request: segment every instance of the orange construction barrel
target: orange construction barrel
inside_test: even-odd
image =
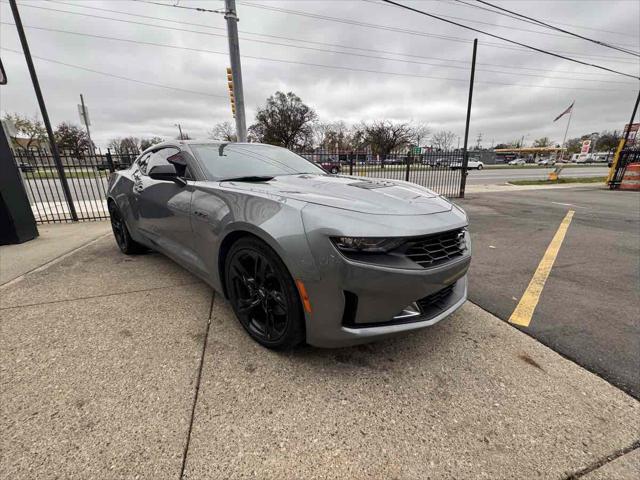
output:
[[[620,190],[629,190],[640,191],[640,163],[632,163],[628,165],[627,164],[624,175],[619,187]]]

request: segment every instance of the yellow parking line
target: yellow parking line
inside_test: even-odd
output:
[[[560,225],[556,233],[548,247],[519,303],[509,319],[509,322],[515,324],[527,327],[530,323],[532,317],[547,279],[553,266],[575,211],[569,210]]]

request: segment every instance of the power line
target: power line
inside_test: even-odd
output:
[[[272,62],[307,66],[332,69],[365,73],[387,75],[404,77],[421,78],[436,80],[441,80],[466,83],[469,80],[465,78],[456,78],[398,72],[393,72],[359,68],[323,64],[265,57],[248,55],[243,55],[244,59],[259,60]],[[227,56],[229,52],[178,46],[174,45],[104,36],[100,35],[65,31],[64,33],[68,33],[97,38],[151,46],[155,46]],[[489,81],[478,81],[475,83],[482,84],[504,86],[513,86],[535,88],[577,90],[598,91],[620,91],[612,89],[599,89],[583,87],[543,85],[537,85],[517,84]],[[93,73],[104,73],[98,71]]]
[[[240,33],[262,37],[280,39],[284,40],[339,48],[400,56],[430,60],[468,64],[468,60],[457,60],[449,58],[443,58],[409,54],[405,53],[389,51],[316,41],[290,37],[239,30]],[[124,11],[93,7],[58,1],[53,3],[79,7],[85,9],[103,11],[111,13],[116,13],[135,17],[162,21],[217,30],[227,31],[223,28],[205,24],[196,23],[132,13]],[[564,70],[533,68],[518,66],[518,70],[526,70],[538,72],[568,73],[574,75],[608,75],[608,73],[590,72],[577,72],[568,70]],[[127,22],[126,20],[103,17],[62,10],[48,9],[52,11],[88,16],[93,18],[106,19]],[[514,69],[514,65],[509,65],[477,62],[477,64],[494,67]],[[171,28],[159,25],[140,23],[135,24],[150,26],[160,28]],[[260,42],[258,40],[243,38],[246,41]],[[189,30],[190,33],[198,33],[207,34],[204,32],[196,32]],[[297,46],[289,45],[285,45],[295,48]],[[32,8],[44,8],[34,6]]]
[[[400,33],[411,35],[435,38],[468,44],[473,43],[473,40],[458,37],[428,33],[419,31],[384,25],[370,23],[318,14],[296,10],[280,8],[269,5],[256,4],[239,1],[238,3],[245,6],[277,12],[334,22]],[[576,56],[586,58],[596,58],[619,63],[624,63],[636,65],[638,62],[630,61],[626,58],[601,55],[587,55],[574,52],[566,52],[560,51],[554,53]],[[528,47],[522,48],[506,45],[501,43],[483,42],[483,45],[503,49],[522,52],[528,50]]]
[[[376,28],[414,35],[431,37],[465,43],[469,43],[472,41],[458,37],[451,37],[391,27],[352,21],[331,17],[322,16],[322,19],[372,28]],[[224,28],[201,24],[136,14],[115,10],[105,9],[97,7],[90,7],[62,2],[51,2],[88,9],[108,12],[181,24],[221,30],[225,30]],[[171,27],[144,23],[110,17],[106,17],[33,5],[22,4],[26,7],[81,16],[162,28],[171,29]],[[369,49],[324,43],[286,37],[243,31],[239,31],[242,33],[273,38],[279,38],[294,41],[320,44],[342,48],[354,49],[366,51],[377,51]],[[242,2],[237,2],[244,5],[259,8],[263,8],[297,15],[308,16],[307,12],[302,12],[276,8],[276,7],[247,4]],[[488,42],[482,44],[510,50],[522,51],[524,49]],[[407,54],[400,54],[393,52],[379,52],[398,55],[447,61],[468,62],[448,59],[439,59],[431,57],[424,57]],[[593,56],[595,58],[602,58],[616,62],[617,57]],[[583,74],[598,74],[593,72],[579,72]],[[592,57],[588,55],[576,54],[583,57]],[[502,66],[491,64],[482,64],[490,66]],[[623,61],[621,63],[636,63]],[[538,69],[529,69],[535,71],[541,71]],[[205,34],[205,32],[192,32]],[[574,74],[576,72],[564,72]],[[162,4],[168,6],[172,5]],[[510,66],[503,66],[509,68]]]
[[[140,3],[144,3],[163,6],[169,6],[182,9],[191,10],[202,12],[213,13],[225,13],[225,10],[214,10],[198,7],[192,7],[182,6],[178,4],[167,4],[160,2],[149,1],[137,0],[132,0]]]
[[[401,4],[391,0],[382,0],[383,2],[441,21],[463,28],[511,43],[541,53],[584,65],[589,66],[620,75],[636,79],[640,79],[638,76],[622,72],[598,65],[585,62],[535,47],[497,35],[493,34],[449,20],[443,18],[412,7]]]
[[[622,48],[611,44],[584,36],[549,24],[542,21],[499,6],[495,5],[484,0],[475,0],[483,4],[498,10],[496,13],[503,14],[502,12],[507,12],[512,19],[514,16],[525,20],[529,23],[533,22],[550,29],[587,41],[594,43],[603,47],[612,49],[638,57],[640,57],[639,53],[631,50]]]
[[[156,46],[207,53],[220,54],[225,52],[181,46],[138,40],[133,40],[116,37],[57,29],[29,25],[25,25],[25,28],[51,32],[75,35],[94,38],[118,41],[151,46]],[[469,66],[447,65],[442,65],[425,62],[398,59],[369,55],[321,49],[310,47],[304,47],[273,42],[264,42],[260,41],[260,43],[272,44],[318,51],[328,53],[340,54],[354,56],[407,63],[463,70],[467,71]],[[552,77],[544,75],[522,73],[520,72],[504,72],[496,70],[486,69],[479,69],[479,71],[504,75],[519,76],[526,76],[557,80],[566,80],[588,82],[607,83],[633,86],[633,83],[596,79],[577,79],[573,77]],[[0,22],[0,24],[13,26],[14,24],[7,22]],[[209,35],[209,33],[187,31],[190,33],[198,33]],[[257,40],[243,39],[250,41],[255,41]]]
[[[135,83],[182,92],[206,96],[218,98],[223,98],[227,99],[227,96],[223,95],[218,95],[170,86],[131,78],[117,75],[73,64],[71,64],[47,58],[32,55],[33,58],[43,61],[57,64],[89,72]],[[16,50],[4,47],[0,47],[0,49],[17,54],[22,55],[21,51]]]
[[[515,26],[513,25],[502,25],[494,23],[466,18],[442,14],[439,14],[444,18],[472,23],[482,25],[490,26],[496,28],[500,28],[522,32],[531,33],[558,38],[574,40],[579,40],[563,34],[559,34],[538,30],[533,30]],[[504,16],[508,16],[521,22],[528,23],[534,26],[538,27],[542,26],[533,21],[528,21],[517,17],[504,14]],[[378,4],[378,0],[360,0],[369,3]],[[468,5],[473,6],[461,0],[454,0]],[[491,11],[488,7],[486,10]],[[492,13],[500,13],[494,11]]]
[[[597,28],[589,27],[582,25],[571,24],[559,22],[554,20],[552,21],[548,20],[546,21],[552,22],[558,25],[568,26],[569,27],[607,33],[627,37],[631,36],[638,39],[638,35],[633,35],[626,33],[622,33],[619,31],[614,31]],[[448,3],[452,4],[455,2],[462,3],[468,6],[473,8],[477,8],[488,11],[492,12],[492,10],[478,5],[474,5],[463,1],[457,0],[437,0],[439,1]]]

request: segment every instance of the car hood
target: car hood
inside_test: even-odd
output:
[[[452,210],[452,204],[437,194],[425,188],[406,182],[360,177],[302,174],[279,176],[269,181],[257,183],[237,182],[223,182],[227,185],[232,185],[236,189],[273,194],[310,203],[369,214],[390,215],[420,215],[444,212]]]

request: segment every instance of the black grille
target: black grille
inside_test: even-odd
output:
[[[452,293],[455,285],[454,283],[432,294],[422,298],[416,301],[422,312],[424,312],[432,308],[437,308],[441,309],[444,307],[445,303],[448,298]]]
[[[465,229],[464,228],[427,236],[409,242],[405,254],[410,259],[425,268],[444,263],[455,258],[463,255],[466,249],[465,233]]]

